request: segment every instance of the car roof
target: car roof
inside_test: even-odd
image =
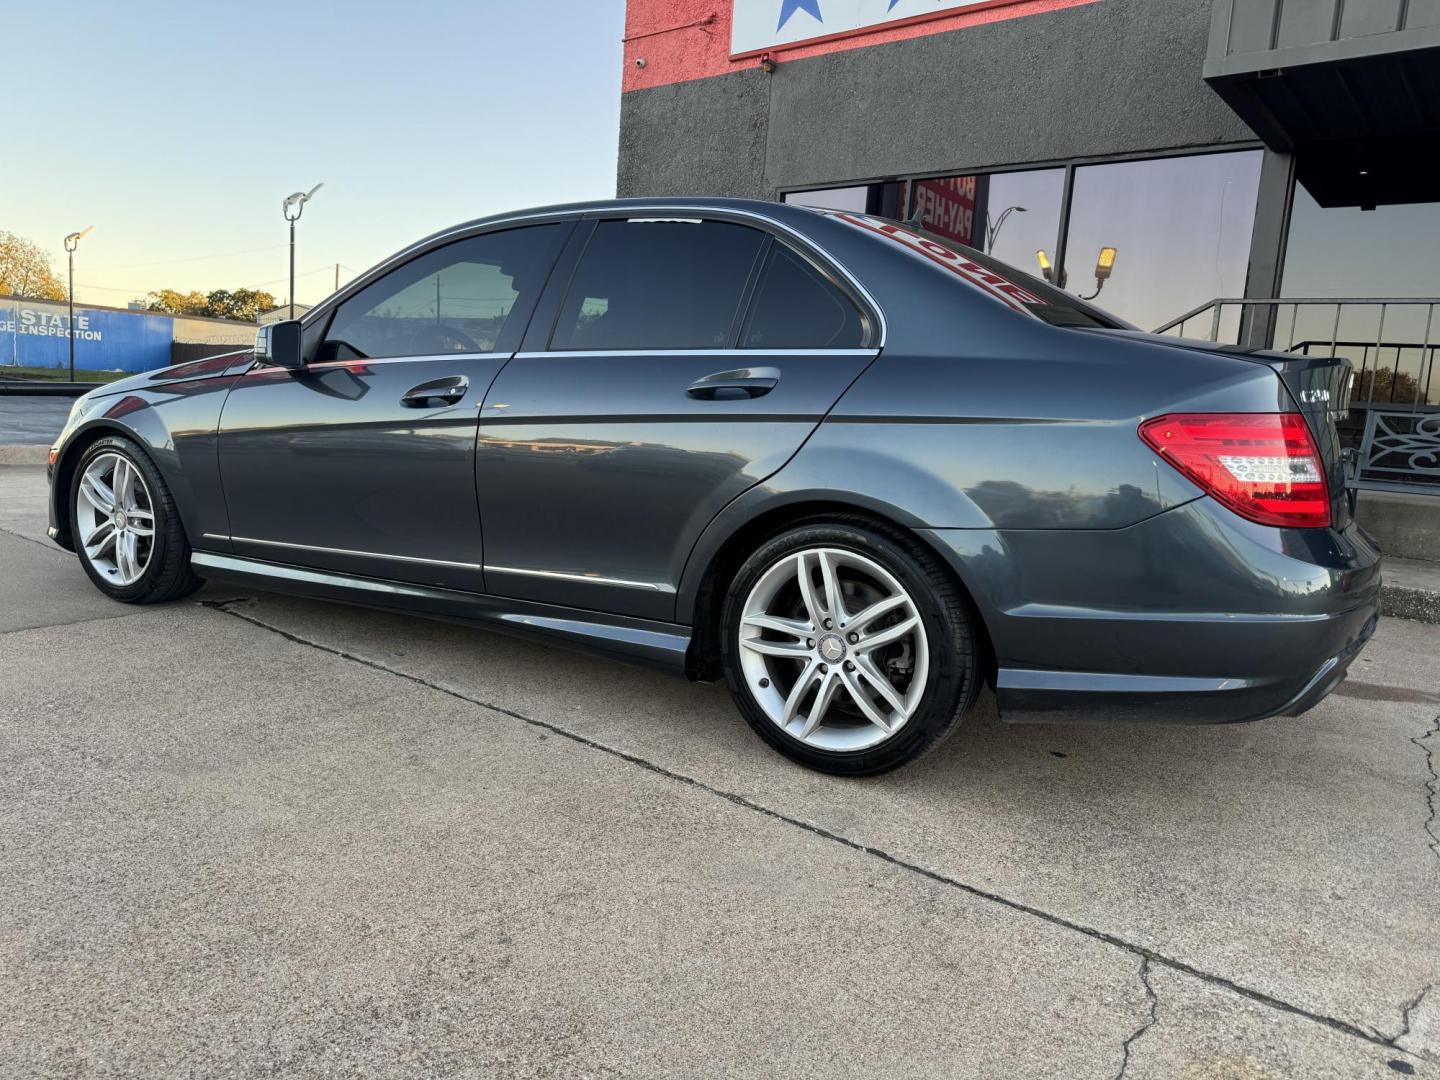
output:
[[[489,225],[534,218],[574,215],[670,211],[682,209],[730,211],[776,219],[803,220],[820,216],[819,212],[809,207],[757,199],[675,196],[594,200],[550,205],[512,210],[489,215],[459,223],[433,233],[407,246],[408,251],[444,237],[483,228]]]

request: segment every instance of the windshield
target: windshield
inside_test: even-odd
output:
[[[940,265],[1013,309],[1058,327],[1136,330],[1134,326],[1083,300],[977,250],[929,232],[882,218],[845,212],[833,212],[834,217],[887,238]]]

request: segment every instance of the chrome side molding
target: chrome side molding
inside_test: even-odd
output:
[[[233,581],[273,591],[392,610],[495,630],[554,646],[559,645],[685,676],[692,633],[689,627],[658,621],[601,614],[553,605],[437,587],[334,573],[197,550],[191,555],[191,565],[201,578]]]

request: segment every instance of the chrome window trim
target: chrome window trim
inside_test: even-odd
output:
[[[618,587],[665,593],[673,593],[675,588],[662,583],[637,581],[604,577],[597,575],[580,573],[536,570],[485,565],[484,573],[542,578]]]
[[[769,356],[813,356],[862,357],[873,358],[879,355],[879,348],[839,349],[688,349],[641,348],[635,349],[616,348],[607,350],[555,350],[518,352],[513,356],[516,360],[562,357],[607,357],[637,355],[691,357],[733,357],[753,360]]]
[[[300,321],[307,325],[312,319],[327,318],[334,307],[399,263],[406,261],[432,247],[466,235],[477,235],[505,227],[581,218],[626,220],[676,214],[703,219],[725,220],[737,218],[757,222],[797,243],[801,248],[821,257],[825,265],[834,270],[864,301],[876,320],[877,338],[874,349],[883,349],[889,336],[885,313],[872,294],[845,265],[820,244],[799,230],[769,215],[745,208],[658,202],[650,205],[632,206],[580,205],[560,210],[525,213],[465,224],[427,238],[404,249],[360,276],[307,312]]]
[[[388,364],[464,360],[507,360],[513,357],[512,352],[462,352],[374,358],[357,358],[310,363],[296,369],[285,369],[258,361],[248,370],[242,374],[247,375],[257,371],[283,370],[310,371],[350,365],[362,365],[366,366]]]
[[[229,539],[236,544],[252,544],[263,546],[355,557],[380,559],[425,565],[440,566],[471,570],[482,570],[481,566],[476,564],[372,552],[252,538],[234,536]]]

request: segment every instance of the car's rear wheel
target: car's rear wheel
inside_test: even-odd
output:
[[[108,435],[87,448],[73,476],[71,494],[73,536],[77,553],[89,577],[104,594],[126,603],[156,603],[177,599],[197,590],[203,582],[190,570],[190,550],[170,491],[148,456],[129,439]]]
[[[804,525],[766,542],[739,570],[726,597],[722,655],[728,683],[740,709],[757,733],[784,755],[815,769],[843,775],[867,775],[887,771],[925,754],[952,732],[979,690],[975,634],[964,597],[933,556],[900,531],[867,522],[837,520]]]

